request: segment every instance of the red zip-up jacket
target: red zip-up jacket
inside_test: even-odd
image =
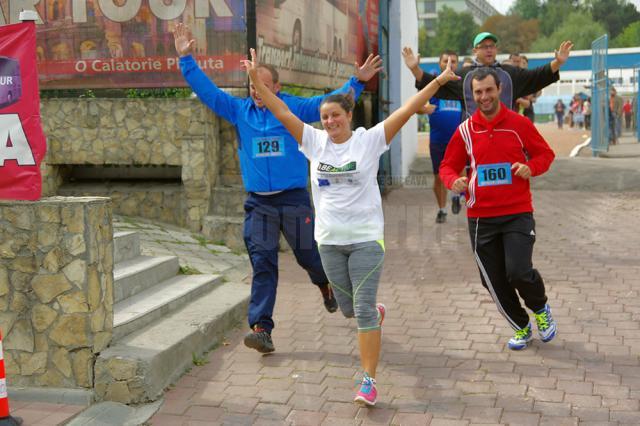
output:
[[[534,126],[527,118],[512,111],[501,103],[499,112],[493,120],[487,121],[479,110],[461,124],[455,132],[449,143],[443,160],[440,166],[440,176],[446,187],[450,189],[468,161],[471,167],[469,174],[469,185],[467,193],[467,216],[472,218],[481,217],[494,217],[533,211],[529,180],[514,176],[514,171],[506,172],[516,162],[525,164],[530,168],[532,176],[540,175],[548,170],[555,156],[552,150]],[[501,171],[496,164],[509,163],[507,167],[503,167]],[[481,184],[484,176],[485,185]],[[510,175],[511,183],[507,182]]]

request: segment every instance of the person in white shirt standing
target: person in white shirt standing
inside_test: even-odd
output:
[[[281,100],[271,93],[258,77],[258,66],[255,49],[251,49],[251,61],[244,60],[251,81],[267,107],[286,128],[300,145],[300,150],[311,162],[311,175],[313,199],[316,211],[315,238],[318,244],[321,260],[343,315],[349,318],[356,318],[363,376],[361,384],[354,401],[366,405],[375,405],[377,396],[375,376],[380,353],[381,339],[381,326],[385,312],[384,305],[375,303],[384,255],[384,220],[380,193],[377,181],[379,158],[388,148],[389,143],[400,129],[434,94],[440,87],[451,80],[458,79],[449,66],[435,79],[382,122],[370,129],[360,128],[352,130],[353,97],[339,94],[326,97],[319,108],[323,130],[318,130],[298,119]]]

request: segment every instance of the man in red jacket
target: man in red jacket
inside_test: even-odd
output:
[[[479,68],[473,76],[471,84],[474,100],[478,106],[476,112],[459,126],[450,141],[440,168],[441,179],[448,188],[457,193],[467,192],[467,212],[471,241],[483,286],[488,289],[499,310],[516,331],[507,346],[514,350],[524,349],[532,339],[529,316],[521,304],[518,295],[524,300],[526,306],[533,311],[541,339],[546,343],[556,336],[556,324],[551,315],[542,278],[532,264],[532,255],[535,238],[535,225],[529,179],[547,171],[554,158],[554,153],[529,120],[511,110],[500,102],[500,79],[492,68]],[[459,177],[468,160],[471,166],[469,177]]]

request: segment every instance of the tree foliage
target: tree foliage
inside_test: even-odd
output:
[[[512,7],[510,9],[508,15],[517,15],[521,16],[525,20],[535,19],[539,18],[540,13],[542,4],[541,0],[516,0]]]
[[[529,51],[532,44],[538,37],[538,21],[535,19],[525,20],[519,15],[495,15],[488,18],[481,27],[479,31],[488,31],[498,36],[499,40],[498,45],[501,53],[516,53]]]
[[[604,34],[609,34],[611,47],[633,47],[640,46],[640,11],[627,0],[516,0],[506,16],[496,15],[488,18],[479,30],[492,32],[499,37],[499,48],[502,53],[521,52],[548,52],[558,48],[562,41],[569,40],[574,42],[574,50],[590,49],[592,41]],[[470,15],[464,20],[460,13],[444,9],[438,14],[437,36],[433,39],[427,37],[426,32],[421,35],[421,42],[428,39],[423,55],[436,56],[445,48],[454,48],[462,55],[471,50],[470,41],[478,30],[473,23]]]
[[[478,33],[478,25],[474,22],[473,17],[470,12],[465,12],[459,13],[448,7],[443,7],[438,13],[435,31],[437,35],[434,37],[428,37],[425,30],[419,36],[419,50],[422,56],[438,56],[443,50],[452,50],[456,52],[461,56],[470,54],[472,47],[473,37]]]
[[[428,43],[432,40],[428,36],[426,27],[421,26],[419,29],[418,40],[418,50],[421,57],[426,57],[430,56],[430,51]]]
[[[635,22],[627,26],[622,33],[612,40],[611,47],[623,48],[624,47],[635,47],[640,46],[640,20],[639,22]]]
[[[579,0],[549,0],[542,5],[539,16],[540,26],[540,33],[544,36],[550,36],[557,31],[561,30],[565,20],[573,13],[581,10],[581,6]]]
[[[640,13],[633,4],[629,3],[625,0],[596,0],[591,3],[591,9],[593,20],[603,25],[611,38],[614,38],[623,32],[626,27],[634,23],[640,22]]]
[[[565,40],[571,40],[574,44],[574,50],[586,49],[590,49],[592,41],[601,36],[606,32],[604,26],[598,23],[594,22],[589,13],[584,11],[576,11],[568,15],[562,24],[553,33],[548,36],[538,39],[531,47],[531,52],[545,52],[552,51],[558,48],[561,42]]]

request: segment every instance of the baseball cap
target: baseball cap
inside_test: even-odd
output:
[[[498,37],[493,34],[489,32],[481,32],[475,36],[473,43],[474,48],[484,40],[486,39],[490,39],[497,43],[498,41]]]

